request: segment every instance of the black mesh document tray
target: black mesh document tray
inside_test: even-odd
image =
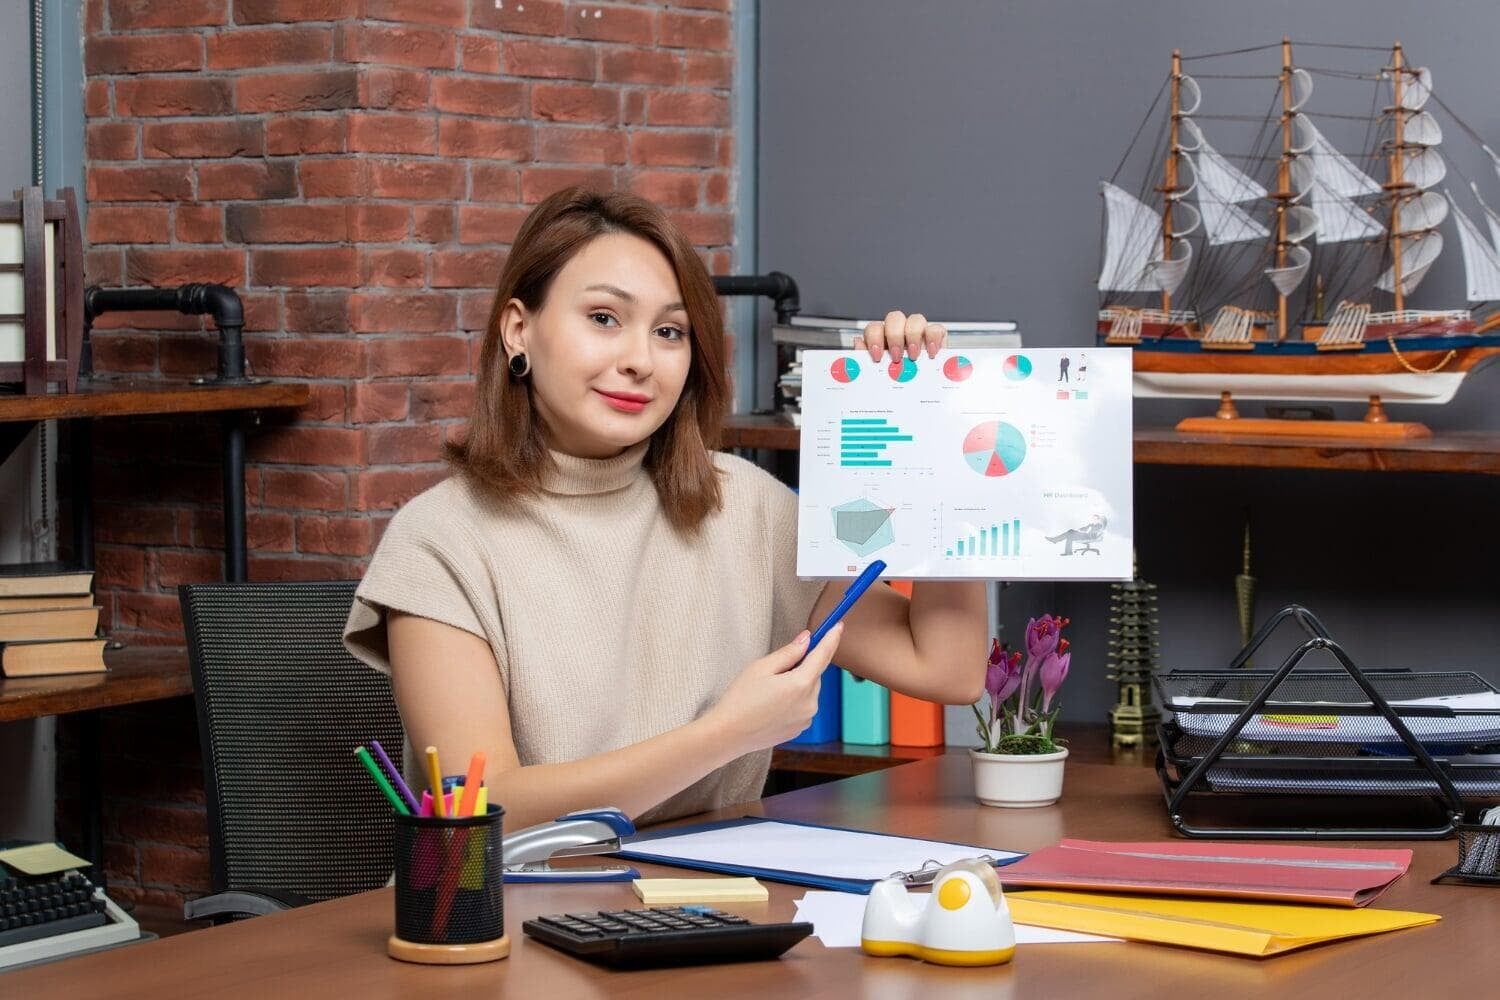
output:
[[[1469,802],[1500,798],[1500,690],[1472,671],[1361,670],[1307,609],[1290,606],[1268,620],[1226,670],[1170,670],[1152,679],[1160,702],[1171,717],[1160,725],[1157,765],[1173,826],[1188,836],[1283,838],[1343,838],[1440,837],[1452,833]],[[1244,667],[1279,624],[1294,619],[1308,637],[1273,670]],[[1187,817],[1203,809],[1247,815],[1247,820],[1209,826]],[[1277,810],[1267,809],[1270,795],[1278,797]]]

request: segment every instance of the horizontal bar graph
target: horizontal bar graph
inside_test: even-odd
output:
[[[903,433],[902,429],[892,424],[885,418],[842,418],[840,424],[839,463],[841,467],[891,467],[893,463],[885,454],[891,444],[912,441],[912,435]]]
[[[944,551],[947,558],[978,558],[1015,557],[1021,555],[1021,522],[1018,517],[1007,521],[970,529],[965,536],[957,539]]]

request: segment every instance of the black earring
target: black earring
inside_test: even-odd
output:
[[[509,358],[508,367],[512,376],[518,379],[523,378],[529,373],[531,367],[529,359],[525,353],[521,352]]]

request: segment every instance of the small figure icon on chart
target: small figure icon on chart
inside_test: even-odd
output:
[[[1096,543],[1102,540],[1107,526],[1107,520],[1102,514],[1094,514],[1088,523],[1080,527],[1067,530],[1054,536],[1048,536],[1046,540],[1054,544],[1064,544],[1065,548],[1061,555],[1066,556],[1091,553],[1098,555],[1100,551]]]
[[[1060,358],[1058,382],[1068,383],[1070,381],[1069,377],[1070,359],[1067,355]]]

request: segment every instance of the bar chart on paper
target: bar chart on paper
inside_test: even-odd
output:
[[[895,444],[911,442],[914,438],[884,417],[845,417],[840,420],[839,443],[839,466],[849,468],[889,468],[894,464],[888,450]]]
[[[945,550],[945,558],[969,559],[1003,557],[1019,557],[1021,553],[1021,519],[1013,518],[1000,523],[993,523],[980,527],[973,527],[958,532],[957,537],[949,541]]]

